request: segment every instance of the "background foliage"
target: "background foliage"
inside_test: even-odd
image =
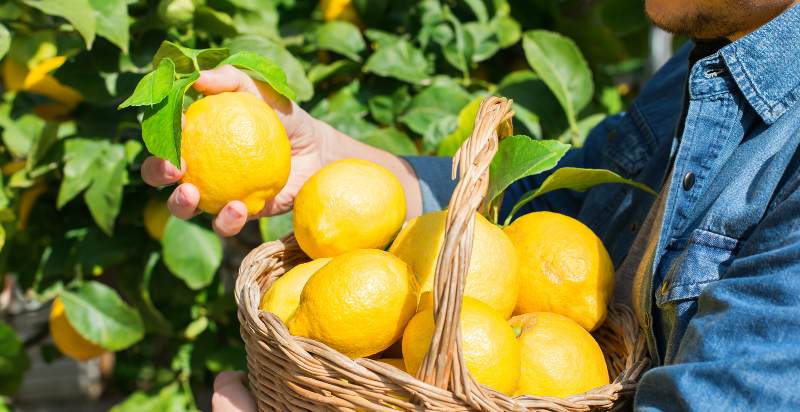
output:
[[[353,0],[358,18],[348,13],[335,20],[325,14],[316,0],[13,0],[0,3],[0,51],[3,93],[0,103],[0,166],[0,273],[12,273],[29,298],[45,302],[62,292],[70,321],[82,335],[118,353],[110,393],[132,395],[115,410],[194,410],[196,394],[209,389],[215,372],[246,367],[233,298],[225,292],[225,278],[219,274],[223,261],[223,244],[210,230],[206,215],[187,222],[170,218],[161,242],[148,236],[143,225],[143,207],[150,198],[164,199],[170,189],[157,190],[143,185],[138,170],[146,154],[140,136],[148,102],[129,101],[118,110],[145,74],[153,70],[153,60],[164,39],[191,48],[227,47],[231,53],[252,52],[272,60],[286,71],[288,85],[304,108],[353,137],[397,154],[451,154],[469,133],[480,97],[492,93],[515,99],[515,130],[533,137],[580,145],[589,129],[606,116],[621,110],[639,86],[648,53],[648,25],[637,0]],[[28,363],[13,329],[0,322],[0,395],[12,396]],[[289,231],[285,216],[259,222],[265,241]],[[176,72],[191,72],[185,61],[173,59]],[[197,95],[190,91],[184,105]]]

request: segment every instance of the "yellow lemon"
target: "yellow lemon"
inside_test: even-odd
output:
[[[380,362],[388,364],[397,368],[402,371],[405,371],[405,364],[403,359],[399,358],[383,358],[379,359],[376,359]]]
[[[303,185],[294,202],[293,225],[296,239],[302,250],[311,258],[331,257],[353,250],[370,248],[383,249],[400,230],[406,214],[406,200],[401,183],[390,171],[374,163],[359,159],[345,159],[331,163],[318,171]]]
[[[562,397],[578,394],[609,383],[608,372],[604,356],[599,346],[592,336],[576,322],[562,315],[542,312],[514,316],[509,322],[515,329],[520,331],[519,341],[521,353],[521,372],[519,382],[514,395],[527,395]]]
[[[276,314],[282,321],[286,322],[294,313],[299,305],[301,293],[304,287],[313,274],[314,274],[331,260],[330,258],[323,258],[304,263],[296,266],[287,272],[274,282],[267,291],[262,298],[260,306],[262,310],[268,311]]]
[[[154,196],[149,199],[146,204],[143,211],[143,218],[146,231],[152,238],[159,241],[163,239],[165,227],[171,214],[164,200]]]
[[[384,251],[372,249],[365,249],[349,252],[334,258],[309,279],[302,291],[298,308],[286,324],[293,335],[308,337],[319,341],[352,358],[369,356],[386,349],[401,336],[408,321],[414,314],[417,301],[417,286],[413,275],[407,265],[399,259]]]
[[[325,21],[340,20],[347,21],[359,25],[360,21],[358,14],[351,0],[322,0],[320,4]]]
[[[263,209],[266,201],[274,198],[284,186],[289,176],[291,152],[290,144],[284,128],[274,111],[259,98],[249,93],[237,92],[227,92],[205,97],[191,104],[186,112],[186,120],[182,135],[181,153],[186,163],[186,172],[182,181],[196,185],[200,194],[199,209],[216,215],[226,203],[235,200],[243,201],[251,215]]]
[[[463,351],[466,367],[478,382],[506,394],[511,394],[517,386],[520,370],[520,350],[513,330],[502,316],[486,304],[466,296],[463,301],[460,320]],[[409,323],[403,335],[402,346],[406,369],[411,375],[416,375],[429,348],[434,331],[433,308],[428,308],[415,315]]]
[[[520,290],[515,314],[534,312],[549,312],[562,314],[572,319],[589,331],[596,329],[604,321],[614,285],[614,269],[610,258],[600,239],[586,226],[571,217],[551,212],[534,212],[520,217],[505,229],[519,253]]]
[[[99,356],[105,351],[102,347],[91,342],[83,337],[72,327],[67,318],[63,303],[58,296],[53,302],[49,318],[49,325],[50,333],[56,347],[64,354],[76,360],[83,361]]]
[[[517,257],[513,244],[503,231],[485,219],[482,215],[475,213],[475,226],[473,238],[473,245],[464,294],[486,303],[496,310],[506,319],[510,317],[517,301],[519,283]],[[422,292],[432,290],[436,263],[444,238],[444,231],[446,220],[446,211],[437,211],[420,216],[410,221],[398,235],[389,250],[410,265],[416,276]]]
[[[73,88],[62,84],[54,77],[49,73],[55,70],[64,64],[67,59],[63,56],[54,56],[43,60],[29,70],[26,66],[10,58],[6,59],[3,69],[3,78],[7,88],[12,91],[23,90],[46,96],[56,101],[63,103],[72,108],[82,100],[81,94]]]

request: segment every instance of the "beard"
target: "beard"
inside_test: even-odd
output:
[[[679,35],[683,35],[698,39],[710,39],[730,36],[735,33],[746,30],[746,22],[750,19],[743,15],[752,5],[752,1],[745,1],[725,0],[721,1],[703,0],[645,0],[645,9],[648,17],[654,25],[668,32]]]

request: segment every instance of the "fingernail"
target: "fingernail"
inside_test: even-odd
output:
[[[187,196],[184,192],[184,190],[179,188],[178,193],[176,197],[176,202],[179,206],[183,207],[188,205],[188,200]]]

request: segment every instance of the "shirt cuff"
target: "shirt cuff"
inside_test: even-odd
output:
[[[423,213],[441,210],[447,207],[453,191],[456,185],[457,181],[451,179],[452,161],[452,157],[414,156],[402,157],[409,163],[416,173],[419,183],[422,199]]]

